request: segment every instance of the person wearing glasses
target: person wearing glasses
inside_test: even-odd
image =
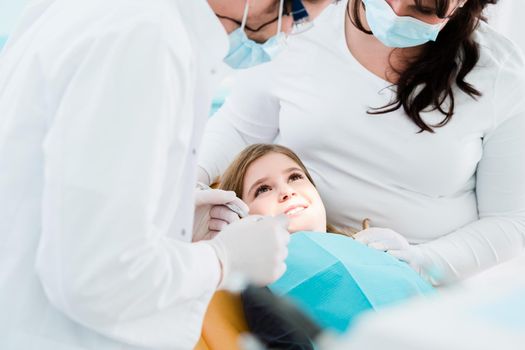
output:
[[[30,2],[0,57],[0,346],[1,350],[30,349],[52,350],[173,349],[192,349],[198,340],[206,307],[216,289],[229,289],[238,278],[257,285],[269,284],[284,273],[289,236],[286,219],[250,216],[241,220],[231,207],[245,217],[248,208],[233,192],[196,188],[197,159],[214,88],[224,75],[223,59],[234,68],[260,63],[272,57],[244,60],[245,52],[263,53],[282,42],[263,35],[256,38],[245,28],[255,28],[276,18],[283,30],[284,0],[113,0],[42,0]],[[227,9],[245,18],[241,30],[226,28],[215,14]],[[294,0],[289,4],[297,9],[286,23],[289,31],[305,22],[301,2]]]
[[[299,36],[288,38],[288,49],[269,64],[249,69],[237,75],[233,90],[223,106],[207,124],[199,173],[201,181],[211,181],[221,174],[239,151],[249,144],[275,142],[295,150],[312,175],[329,214],[328,220],[338,226],[358,227],[362,217],[373,217],[375,226],[362,232],[357,240],[406,262],[436,286],[461,280],[521,254],[525,246],[525,125],[525,67],[522,53],[513,43],[490,27],[482,14],[495,0],[342,0],[333,2],[315,18],[313,27]]]

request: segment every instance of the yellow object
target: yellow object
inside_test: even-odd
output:
[[[241,333],[248,332],[248,327],[245,320],[240,295],[222,291],[216,293],[211,301],[205,316],[201,337],[194,350],[240,350],[238,343],[238,339]]]

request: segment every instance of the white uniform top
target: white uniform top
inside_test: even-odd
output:
[[[475,36],[481,47],[481,60],[466,79],[484,94],[477,101],[456,89],[454,118],[444,127],[437,128],[435,134],[423,132],[400,110],[388,114],[370,115],[365,112],[371,107],[381,107],[390,102],[393,95],[390,84],[371,73],[358,63],[347,48],[344,31],[346,0],[328,7],[317,19],[314,27],[301,35],[289,38],[289,47],[273,62],[244,72],[236,77],[232,92],[222,109],[209,121],[199,164],[215,179],[239,151],[248,143],[276,141],[297,152],[311,173],[325,203],[330,224],[359,227],[362,218],[369,217],[373,226],[390,228],[405,236],[411,243],[422,243],[434,263],[442,270],[444,281],[462,278],[523,252],[525,241],[525,67],[521,54],[514,45],[486,25],[481,25]],[[435,111],[424,113],[424,119],[431,124],[438,124],[444,117]]]
[[[211,102],[211,87],[220,81],[217,71],[228,48],[227,36],[205,0],[36,0],[30,4],[0,59],[0,346],[1,350],[22,349],[190,349],[197,341],[206,307],[219,281],[220,267],[212,248],[204,244],[191,244],[197,154]]]

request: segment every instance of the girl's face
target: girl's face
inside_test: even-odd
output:
[[[299,231],[307,231],[326,232],[326,212],[322,201],[315,187],[308,179],[300,166],[287,156],[279,153],[270,153],[253,162],[248,168],[244,178],[243,191],[243,200],[249,206],[250,214],[270,216],[274,216],[285,213],[290,221],[288,229],[291,233]]]

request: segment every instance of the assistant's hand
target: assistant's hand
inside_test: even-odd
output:
[[[400,234],[390,229],[373,227],[360,231],[354,236],[355,240],[375,249],[387,252],[398,259],[407,263],[417,272],[421,275],[423,266],[424,259],[422,251],[416,245],[412,245]]]
[[[228,225],[240,219],[238,215],[223,204],[233,204],[246,213],[250,210],[247,205],[240,199],[236,196],[235,192],[212,189],[201,190],[197,188],[195,196],[195,212],[193,234],[193,242],[209,239],[213,238],[216,234],[222,230]]]
[[[287,230],[288,220],[287,216],[282,215],[277,217],[271,217],[249,216],[228,226],[213,239],[205,242],[213,247],[222,266],[222,278],[219,288],[237,291],[243,287],[240,283],[250,283],[260,286],[264,286],[273,282],[283,275],[286,269],[285,260],[288,254],[287,246],[290,240],[290,235]]]

